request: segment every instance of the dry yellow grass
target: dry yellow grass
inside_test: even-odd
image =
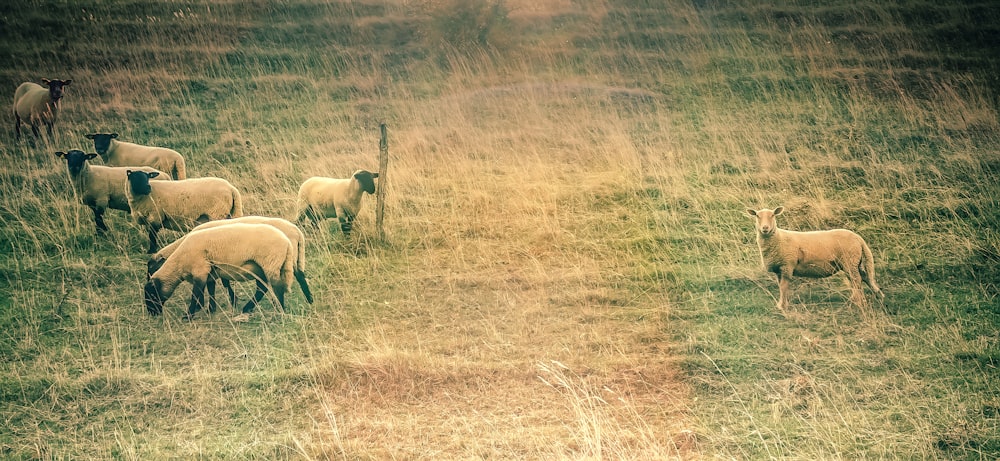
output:
[[[996,221],[997,121],[982,74],[941,70],[941,59],[905,21],[966,16],[965,6],[832,4],[821,8],[709,2],[509,1],[506,14],[489,1],[135,3],[123,0],[81,8],[50,1],[48,10],[3,8],[19,34],[32,35],[23,24],[73,23],[81,37],[61,52],[3,40],[13,65],[0,73],[9,82],[37,72],[74,74],[56,139],[0,146],[5,161],[0,173],[0,377],[0,456],[25,459],[600,459],[989,457],[997,447],[996,326]],[[110,237],[94,237],[90,212],[73,200],[64,170],[50,151],[86,145],[82,133],[111,129],[134,141],[172,146],[188,156],[191,174],[223,176],[241,188],[248,212],[292,218],[297,185],[311,175],[340,176],[377,165],[378,125],[389,126],[386,239],[375,238],[372,196],[366,198],[352,238],[346,241],[332,223],[307,231],[310,280],[317,303],[308,306],[296,290],[283,314],[266,303],[250,323],[233,324],[231,308],[183,323],[184,291],[176,293],[162,318],[147,318],[139,301],[144,272],[143,236],[122,214],[109,215]],[[850,226],[872,244],[889,301],[885,310],[853,310],[839,278],[803,284],[786,315],[773,312],[775,281],[760,269],[745,208],[780,205],[792,211],[783,225],[797,230]],[[899,67],[910,59],[929,63],[930,69]],[[54,52],[66,69],[45,61]]]

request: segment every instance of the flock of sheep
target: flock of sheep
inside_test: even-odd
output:
[[[188,312],[189,319],[204,306],[207,290],[209,311],[216,310],[215,287],[217,280],[227,289],[230,303],[235,306],[236,301],[231,281],[256,281],[255,297],[245,305],[238,320],[245,320],[269,290],[284,308],[284,297],[293,280],[297,281],[307,301],[314,302],[305,274],[305,237],[297,225],[282,218],[244,215],[241,193],[229,181],[216,177],[188,178],[184,157],[172,149],[139,145],[118,140],[118,133],[93,133],[84,136],[93,141],[96,153],[87,153],[78,149],[56,152],[56,156],[64,160],[77,197],[93,211],[96,233],[108,231],[103,216],[106,209],[126,211],[148,235],[150,259],[147,266],[148,280],[143,289],[144,304],[151,315],[162,314],[163,305],[182,281],[193,284]],[[313,177],[302,183],[298,193],[297,221],[315,223],[327,218],[337,218],[345,236],[349,236],[364,193],[374,194],[377,174],[358,169],[350,178]],[[38,126],[45,124],[50,138],[64,88],[70,81],[42,79],[48,88],[29,82],[20,85],[15,93],[14,112],[18,140],[22,121],[29,124],[36,138],[40,136]],[[164,228],[187,233],[160,249],[157,232]],[[105,165],[90,164],[99,155]]]
[[[147,231],[149,243],[148,281],[144,287],[144,303],[150,315],[162,314],[163,305],[183,280],[193,284],[188,319],[203,307],[207,290],[210,311],[216,311],[215,283],[220,280],[228,292],[230,304],[237,304],[230,282],[256,280],[255,298],[247,303],[240,318],[245,319],[269,289],[283,308],[286,290],[295,278],[308,302],[314,301],[305,277],[305,239],[297,225],[278,217],[244,216],[240,192],[225,179],[213,177],[187,178],[184,158],[174,150],[119,141],[117,133],[94,133],[85,136],[94,142],[96,154],[75,150],[55,153],[65,161],[79,200],[93,210],[97,233],[107,231],[102,215],[107,208],[129,212],[134,220]],[[845,271],[852,288],[852,302],[865,305],[862,281],[882,300],[885,296],[875,281],[873,252],[859,235],[846,229],[805,232],[778,229],[776,219],[784,208],[746,210],[755,219],[756,237],[764,269],[777,275],[779,287],[778,310],[785,311],[790,299],[789,284],[791,277],[823,278]],[[364,193],[374,194],[377,174],[360,169],[347,179],[314,177],[303,182],[298,192],[297,221],[316,223],[323,218],[338,218],[343,234],[349,235]],[[38,125],[45,125],[50,136],[67,81],[42,79],[46,87],[28,81],[17,88],[14,98],[15,131],[19,140],[21,122],[29,123],[36,138],[40,136]],[[158,244],[158,231],[164,228],[188,233],[161,249]],[[100,154],[105,166],[88,163]]]

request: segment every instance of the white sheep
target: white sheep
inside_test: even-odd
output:
[[[349,236],[352,229],[352,223],[360,209],[360,203],[363,193],[373,194],[375,190],[375,184],[374,179],[378,178],[378,173],[372,173],[365,170],[356,170],[350,178],[343,178],[311,177],[302,183],[298,192],[297,211],[297,219],[300,223],[308,219],[315,225],[320,219],[336,217],[345,236]]]
[[[215,220],[243,216],[243,210],[241,194],[234,186],[224,179],[212,177],[197,178],[174,181],[163,181],[149,182],[158,174],[128,169],[127,176],[126,195],[132,216],[138,224],[145,227],[148,233],[150,245],[148,253],[156,253],[158,246],[156,238],[159,229],[164,228],[181,231],[186,231],[200,223]]]
[[[15,119],[15,125],[16,139],[20,140],[21,134],[20,128],[22,121],[30,125],[35,138],[41,137],[37,126],[43,123],[46,127],[48,136],[52,137],[53,133],[52,129],[59,111],[60,101],[63,96],[63,87],[70,85],[72,80],[61,80],[57,79],[51,80],[43,78],[44,86],[31,82],[25,82],[18,86],[14,95],[13,112]]]
[[[778,310],[784,310],[789,305],[789,282],[791,277],[824,278],[843,270],[847,275],[852,288],[852,301],[859,305],[865,305],[862,286],[862,281],[868,285],[880,299],[884,299],[884,294],[875,282],[874,259],[870,248],[860,236],[849,230],[844,229],[804,232],[778,229],[775,217],[783,212],[783,206],[775,209],[746,210],[749,215],[755,219],[756,237],[764,269],[777,275],[779,286]]]
[[[117,140],[119,135],[115,133],[94,133],[85,135],[86,138],[94,141],[95,149],[107,166],[149,166],[168,173],[175,179],[187,179],[185,159],[177,151],[163,147],[146,146]]]
[[[264,224],[273,226],[285,234],[290,241],[296,254],[296,259],[293,274],[308,303],[313,303],[313,298],[306,279],[305,270],[305,237],[302,231],[293,223],[281,218],[258,216],[245,216],[224,220],[210,221],[196,226],[191,232],[233,224]],[[187,234],[164,247],[151,256],[147,266],[147,274],[150,275],[159,269],[162,265],[185,239]],[[227,282],[223,280],[223,285],[227,289],[231,305],[235,305],[235,294]]]
[[[162,266],[150,276],[144,287],[144,302],[149,315],[162,314],[163,306],[181,282],[186,281],[192,283],[192,294],[188,312],[188,319],[204,306],[204,294],[208,281],[213,277],[231,281],[256,281],[256,292],[253,300],[249,301],[242,309],[243,314],[251,313],[270,287],[280,306],[284,310],[284,296],[292,280],[296,255],[291,243],[283,232],[273,226],[264,224],[234,224],[190,232]]]
[[[79,150],[70,150],[66,152],[55,152],[55,155],[66,160],[69,174],[77,195],[82,203],[90,207],[94,215],[96,231],[99,234],[108,230],[103,218],[104,210],[109,208],[126,212],[130,212],[125,190],[128,168],[91,165],[88,161],[98,156],[94,153],[88,154]],[[141,167],[142,171],[149,173],[162,173],[155,169],[150,167]],[[169,180],[168,174],[157,175],[156,180]]]

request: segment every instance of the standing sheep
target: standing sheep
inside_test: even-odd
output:
[[[156,237],[159,229],[164,228],[181,231],[185,231],[200,223],[215,220],[243,216],[241,193],[225,179],[212,177],[198,178],[173,181],[165,181],[149,182],[159,174],[128,169],[127,174],[126,196],[132,215],[136,222],[147,229],[150,244],[148,252],[155,253],[158,248]]]
[[[119,135],[115,133],[96,133],[84,135],[86,138],[94,141],[95,149],[107,166],[149,166],[168,173],[175,179],[179,180],[187,178],[184,158],[177,152],[169,148],[146,146],[117,140]]]
[[[756,236],[764,269],[777,275],[779,286],[778,310],[784,310],[788,306],[790,294],[789,281],[792,276],[812,278],[825,278],[843,270],[847,275],[852,288],[852,301],[859,305],[865,304],[862,286],[862,281],[868,285],[880,299],[884,299],[884,294],[875,282],[874,261],[870,248],[860,236],[846,229],[804,232],[778,229],[775,217],[783,212],[783,206],[775,209],[746,210],[749,215],[755,219]]]
[[[48,137],[52,138],[54,124],[59,111],[60,101],[63,96],[63,87],[70,85],[73,80],[51,80],[43,78],[44,87],[32,82],[24,82],[17,88],[14,95],[13,112],[15,119],[15,125],[16,139],[20,140],[21,136],[20,128],[22,121],[30,125],[35,138],[41,137],[37,126],[42,123],[46,126]]]
[[[336,217],[340,223],[341,229],[345,236],[349,236],[352,229],[352,223],[360,209],[360,203],[363,193],[373,194],[375,190],[375,184],[374,179],[378,178],[378,173],[372,173],[365,170],[356,170],[350,178],[343,179],[322,177],[312,177],[303,182],[298,192],[297,215],[298,222],[303,222],[308,218],[313,224],[317,223],[320,219]]]
[[[210,221],[196,226],[191,232],[234,224],[264,224],[273,226],[286,235],[293,247],[296,257],[293,273],[308,303],[313,304],[313,298],[306,279],[305,270],[305,237],[302,231],[294,224],[284,219],[280,218],[257,216],[245,216],[224,220]],[[163,264],[185,239],[187,234],[164,247],[150,257],[147,267],[147,272],[149,276],[160,268]],[[231,305],[235,305],[235,295],[228,283],[223,280],[223,285],[227,289]]]
[[[285,235],[273,226],[262,224],[234,224],[191,232],[157,271],[152,274],[144,287],[144,302],[148,313],[155,316],[161,314],[165,303],[182,281],[189,281],[192,285],[192,294],[188,311],[188,319],[204,306],[204,291],[211,276],[230,281],[242,281],[255,280],[257,289],[253,300],[249,301],[242,309],[243,314],[251,313],[270,287],[280,306],[284,310],[284,297],[291,280],[296,256],[291,243]]]
[[[92,165],[87,161],[96,158],[97,154],[88,154],[79,150],[71,150],[67,152],[55,152],[55,155],[66,160],[68,169],[75,191],[81,202],[91,208],[94,215],[96,231],[99,235],[108,229],[103,219],[104,210],[108,208],[130,212],[128,201],[125,191],[125,185],[127,181],[127,168]],[[141,167],[142,171],[149,173],[162,173],[155,169],[148,167]],[[170,180],[168,175],[158,175],[155,179]]]

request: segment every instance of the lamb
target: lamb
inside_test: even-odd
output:
[[[755,219],[756,236],[764,269],[777,275],[779,286],[778,310],[784,310],[789,305],[789,282],[791,277],[824,278],[843,270],[847,275],[852,288],[852,301],[858,305],[865,305],[865,300],[861,283],[866,283],[880,299],[884,299],[884,294],[875,282],[874,259],[870,248],[860,236],[850,230],[838,229],[821,231],[801,232],[779,229],[775,217],[783,212],[783,206],[774,209],[746,210],[749,215]]]
[[[187,316],[189,320],[204,304],[204,291],[211,276],[230,281],[240,281],[255,280],[257,289],[253,300],[249,301],[242,309],[244,316],[249,315],[266,293],[269,285],[276,298],[279,306],[284,309],[284,296],[291,282],[296,255],[291,243],[284,234],[272,225],[240,223],[195,231],[188,234],[159,269],[152,274],[143,289],[145,306],[149,314],[155,316],[162,313],[164,304],[183,280],[192,283],[192,293]]]
[[[352,229],[352,223],[360,209],[360,202],[364,192],[371,194],[375,193],[375,184],[374,179],[378,178],[378,173],[372,173],[365,170],[356,170],[350,178],[343,179],[320,177],[312,177],[303,182],[298,192],[297,219],[300,223],[308,219],[315,225],[320,219],[336,217],[339,221],[341,229],[345,236],[349,236]]]
[[[138,224],[146,228],[149,238],[149,253],[154,253],[158,250],[157,233],[161,228],[185,231],[200,223],[215,220],[243,216],[243,210],[241,194],[234,186],[224,179],[212,177],[198,178],[173,181],[159,181],[150,183],[150,179],[157,177],[159,173],[149,173],[131,169],[126,172],[127,176],[126,195],[132,216]]]
[[[117,140],[119,133],[94,133],[85,135],[86,138],[94,141],[95,149],[107,166],[149,166],[168,173],[176,180],[187,179],[184,157],[170,148],[146,146]]]
[[[313,298],[307,283],[305,273],[305,237],[301,230],[294,224],[284,219],[280,218],[257,216],[244,216],[227,220],[211,221],[201,224],[194,228],[192,232],[238,223],[247,224],[264,224],[273,226],[285,234],[290,241],[296,254],[295,265],[293,269],[293,274],[299,285],[308,303],[313,304]],[[187,236],[183,236],[172,243],[162,248],[150,257],[147,267],[147,272],[149,276],[160,268],[163,264],[184,240]],[[235,294],[225,279],[222,284],[227,289],[231,305],[235,305]],[[214,290],[210,281],[209,290],[211,294]],[[214,302],[214,297],[209,302]]]
[[[31,126],[32,132],[36,139],[40,137],[38,126],[43,123],[46,127],[48,136],[52,138],[54,124],[59,111],[60,101],[63,96],[63,88],[71,84],[72,80],[61,80],[57,79],[51,80],[43,78],[44,86],[31,82],[25,82],[18,86],[14,95],[13,114],[15,118],[15,125],[16,139],[20,141],[22,120]]]
[[[96,231],[99,235],[108,230],[103,218],[104,210],[109,208],[126,212],[130,212],[125,190],[127,168],[92,165],[87,161],[97,157],[95,153],[88,154],[79,150],[70,150],[66,152],[55,152],[55,155],[66,160],[68,169],[75,191],[81,202],[92,209],[94,216]],[[142,171],[149,173],[162,173],[152,167],[141,167]],[[161,180],[169,180],[169,176],[160,174],[154,179]]]

